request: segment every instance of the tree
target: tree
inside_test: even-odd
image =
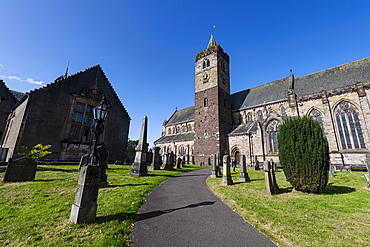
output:
[[[37,144],[29,150],[28,149],[30,148],[23,146],[21,147],[22,151],[21,153],[17,153],[21,156],[25,158],[29,158],[34,160],[37,162],[45,158],[46,155],[51,154],[51,152],[47,150],[51,147],[51,145],[47,145]]]
[[[323,136],[321,128],[318,122],[310,118],[304,117],[285,121],[281,127],[278,136],[279,159],[284,171],[286,177],[295,189],[303,192],[312,193],[321,193],[328,182],[330,157],[327,139]]]

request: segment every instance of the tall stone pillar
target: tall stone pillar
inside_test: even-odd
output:
[[[131,171],[129,175],[142,176],[148,176],[147,169],[146,155],[147,151],[147,116],[144,116],[143,121],[142,119],[142,124],[139,141],[137,146],[136,149],[136,153],[134,163],[133,163]]]

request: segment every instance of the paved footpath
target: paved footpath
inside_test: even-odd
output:
[[[137,247],[161,247],[170,246],[187,247],[210,246],[215,247],[219,246],[226,247],[246,246],[261,247],[277,246],[274,243],[245,221],[225,204],[208,189],[205,181],[211,172],[211,168],[207,168],[181,174],[169,179],[160,185],[150,193],[140,210],[131,236],[131,242],[130,246]]]

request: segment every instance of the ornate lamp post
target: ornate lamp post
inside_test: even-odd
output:
[[[103,132],[104,130],[104,122],[107,116],[108,110],[108,105],[104,102],[104,98],[101,103],[93,109],[94,118],[94,122],[92,126],[93,139],[93,143],[87,164],[87,166],[98,166],[99,164],[99,155],[97,151],[97,145],[99,137]]]
[[[93,137],[93,143],[90,154],[88,154],[87,161],[81,167],[75,199],[71,209],[70,220],[75,223],[80,223],[85,222],[87,223],[95,221],[97,206],[98,190],[101,185],[101,181],[102,175],[105,175],[105,161],[98,159],[102,158],[97,149],[97,144],[99,137],[104,132],[104,124],[107,114],[107,105],[103,100],[101,104],[94,108],[93,112],[94,114],[94,122],[92,127]]]

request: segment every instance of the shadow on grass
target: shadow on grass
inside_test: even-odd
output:
[[[134,186],[138,186],[151,185],[151,183],[143,183],[141,184],[127,184],[113,185],[109,184],[108,186],[109,188],[120,187]]]
[[[289,193],[293,191],[293,187],[291,186],[292,187],[280,188],[279,189],[279,193],[277,194],[282,194]]]
[[[36,179],[33,181],[38,182],[46,182],[61,181],[65,181],[62,179]]]
[[[37,169],[39,171],[57,171],[71,173],[78,172],[78,169],[63,169],[59,168],[47,167],[42,167],[38,166]]]
[[[322,194],[343,194],[355,192],[356,190],[355,188],[344,186],[335,186],[331,184],[328,184],[324,189]]]
[[[117,214],[101,217],[96,217],[96,222],[95,220],[94,224],[98,223],[102,223],[106,222],[113,221],[117,220],[121,222],[129,219],[130,220],[136,220],[134,219],[138,216],[137,215],[136,213],[117,213]]]
[[[189,208],[193,208],[201,206],[205,206],[212,205],[217,201],[204,201],[204,202],[193,204],[192,204],[182,207],[172,209],[160,210],[150,212],[139,214],[138,213],[137,221],[145,220],[151,218],[157,217],[161,215],[173,212],[179,210]]]

